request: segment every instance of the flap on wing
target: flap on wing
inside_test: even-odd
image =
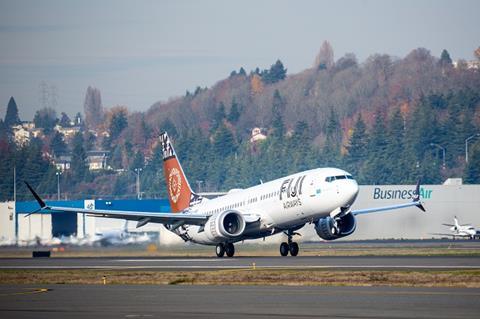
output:
[[[55,211],[65,212],[86,213],[93,216],[98,217],[115,218],[131,220],[139,220],[149,218],[149,222],[154,222],[166,224],[169,224],[181,221],[186,224],[199,225],[203,225],[208,220],[208,216],[204,215],[178,212],[180,213],[168,213],[146,212],[125,211],[115,210],[96,210],[68,207],[56,207],[54,206],[45,208]]]

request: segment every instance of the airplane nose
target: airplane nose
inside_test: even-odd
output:
[[[357,182],[354,180],[350,180],[347,187],[346,186],[345,194],[347,198],[346,199],[349,207],[350,206],[354,203],[359,191],[359,188]]]

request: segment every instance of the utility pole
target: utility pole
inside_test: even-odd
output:
[[[140,173],[142,170],[142,168],[137,168],[133,169],[135,170],[137,176],[136,177],[136,183],[137,199],[139,200],[141,199],[140,184]]]
[[[61,172],[59,171],[56,172],[57,180],[57,198],[60,202],[60,178]]]
[[[476,137],[480,137],[480,133],[475,133],[477,134],[474,134],[470,136],[466,139],[465,140],[465,160],[468,165],[468,144],[469,140],[470,140]]]

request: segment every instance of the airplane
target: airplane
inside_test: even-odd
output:
[[[140,244],[150,242],[151,238],[146,233],[142,233],[132,232],[128,230],[128,220],[125,220],[125,223],[123,229],[117,229],[102,231],[97,231],[93,239],[93,243],[98,243],[103,246],[117,245],[134,244]]]
[[[480,230],[476,230],[471,224],[468,224],[460,225],[458,221],[457,216],[454,216],[454,224],[442,224],[442,225],[450,227],[451,234],[437,233],[433,233],[433,235],[452,236],[454,240],[457,237],[464,237],[472,239],[480,239]]]
[[[233,257],[235,253],[234,243],[246,240],[263,238],[281,233],[287,235],[287,241],[280,244],[280,256],[297,256],[299,249],[297,242],[293,241],[293,236],[300,235],[296,232],[307,224],[313,224],[318,236],[325,240],[334,240],[352,234],[356,228],[356,216],[366,214],[415,206],[424,211],[419,192],[420,182],[417,183],[413,202],[381,207],[355,210],[351,208],[359,192],[358,184],[349,172],[336,168],[317,168],[290,175],[248,188],[230,190],[226,195],[211,199],[204,198],[193,191],[181,166],[167,133],[163,132],[159,136],[163,154],[163,169],[172,213],[105,210],[49,206],[43,201],[29,184],[25,183],[41,207],[30,214],[45,210],[78,213],[86,213],[92,216],[123,219],[137,221],[137,229],[148,223],[160,223],[187,242],[215,246],[216,257]]]

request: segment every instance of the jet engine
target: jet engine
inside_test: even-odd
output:
[[[333,218],[329,216],[319,219],[315,224],[315,229],[319,237],[325,240],[334,240],[343,237],[347,236],[353,233],[356,227],[356,220],[353,214],[349,213],[337,218]]]
[[[244,231],[246,226],[246,222],[242,214],[237,211],[229,210],[212,215],[207,222],[204,227],[207,236],[210,240],[217,241],[221,241],[232,238],[242,235]]]

